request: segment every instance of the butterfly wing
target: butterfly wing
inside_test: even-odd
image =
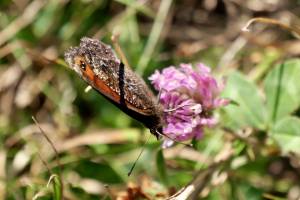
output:
[[[88,38],[81,38],[81,42],[79,47],[71,48],[65,53],[65,59],[70,66],[76,71],[79,76],[100,93],[126,113],[129,115],[145,124],[150,129],[160,123],[161,110],[159,106],[157,106],[153,93],[148,88],[143,80],[129,68],[123,65],[117,57],[109,45],[107,45],[97,40]]]

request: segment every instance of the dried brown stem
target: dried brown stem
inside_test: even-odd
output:
[[[212,166],[207,169],[199,171],[195,177],[195,179],[189,184],[181,189],[175,194],[168,198],[167,200],[180,200],[193,199],[197,198],[199,194],[205,187],[208,182],[210,182],[211,177],[213,173],[216,169],[218,165],[217,164],[213,164]]]
[[[61,174],[62,169],[61,165],[62,166],[59,159],[58,152],[55,146],[51,140],[43,130],[36,119],[35,118],[33,115],[32,118],[36,125],[39,129],[42,135],[43,135],[50,145],[55,153],[57,165],[59,167],[60,171],[59,173]]]
[[[113,45],[117,53],[121,60],[124,64],[125,66],[130,68],[129,62],[128,61],[118,42],[119,35],[118,33],[114,33],[111,38],[111,39],[113,43]]]
[[[52,174],[52,172],[47,163],[43,158],[39,152],[38,153],[39,159],[40,159],[45,167],[46,167],[49,174]]]
[[[256,18],[253,18],[247,22],[247,23],[242,29],[242,30],[247,32],[250,31],[249,28],[249,26],[256,22],[267,24],[275,25],[281,27],[283,29],[287,30],[292,33],[296,34],[297,37],[300,38],[300,27],[296,25],[290,24],[286,24],[275,19],[260,17]]]
[[[204,170],[199,170],[195,176],[195,178],[186,186],[182,188],[175,194],[168,198],[168,200],[179,200],[194,199],[198,199],[199,194],[208,186],[213,175],[216,170],[225,165],[226,165],[231,162],[232,158],[233,152],[231,152],[226,155],[226,157],[222,156],[224,158],[220,160],[215,162],[209,166],[209,167]],[[226,146],[225,149],[227,148]]]
[[[4,43],[11,38],[22,29],[31,23],[35,18],[36,20],[36,16],[46,3],[48,1],[40,0],[36,0],[32,2],[25,8],[25,9],[22,15],[16,19],[3,30],[0,33],[0,46]]]

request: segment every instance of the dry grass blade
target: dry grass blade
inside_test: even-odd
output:
[[[32,118],[34,122],[39,129],[41,133],[46,139],[51,146],[53,150],[55,153],[57,165],[59,168],[59,175],[52,174],[48,182],[47,187],[47,189],[51,181],[55,181],[53,183],[54,186],[53,186],[55,198],[53,199],[61,199],[61,198],[63,195],[63,186],[61,172],[62,174],[62,166],[59,159],[58,152],[54,144],[43,130],[33,115]],[[52,172],[51,171],[47,164],[42,158],[40,154],[39,155],[39,156],[43,163],[47,168],[48,172]]]
[[[23,72],[21,68],[17,65],[13,65],[8,68],[2,71],[2,74],[0,74],[0,81],[1,83],[0,88],[0,92],[2,92],[6,90],[10,87],[11,87],[18,82],[18,81],[22,75]]]
[[[178,200],[195,199],[199,199],[199,195],[206,187],[210,185],[211,181],[210,181],[213,177],[214,173],[218,170],[220,166],[222,166],[231,162],[233,154],[231,144],[228,143],[228,145],[225,145],[223,149],[220,151],[219,155],[216,156],[214,160],[216,160],[209,167],[203,170],[199,170],[195,176],[194,175],[195,178],[186,186],[181,189],[176,193],[170,197],[169,196],[168,200]]]
[[[35,123],[39,129],[41,133],[45,138],[51,146],[53,150],[55,153],[57,165],[59,167],[60,171],[61,174],[62,169],[58,154],[58,152],[55,146],[48,136],[47,135],[40,126],[36,119],[32,116],[32,118]]]
[[[111,130],[101,131],[89,133],[85,133],[66,140],[57,146],[58,152],[61,152],[69,150],[73,148],[74,148],[86,145],[99,144],[118,144],[130,141],[137,141],[139,137],[139,131],[136,129],[132,129],[130,132],[130,136],[128,135],[126,130]]]
[[[210,165],[212,162],[212,158],[211,158],[203,153],[200,152],[195,150],[195,149],[183,147],[177,146],[175,146],[170,148],[164,149],[163,153],[165,158],[167,159],[171,159],[176,158],[176,157],[193,161],[201,163],[205,163],[206,165]]]
[[[168,198],[168,200],[180,200],[193,199],[197,199],[199,193],[203,190],[213,174],[213,173],[217,167],[216,163],[209,168],[203,171],[202,170],[194,177],[196,177],[191,183],[184,187],[175,194]]]
[[[43,158],[39,152],[38,153],[39,159],[41,160],[43,164],[47,169],[47,171],[51,174],[52,174],[51,170],[48,165],[47,163]]]
[[[41,65],[54,65],[54,64],[63,66],[69,68],[67,64],[61,59],[57,58],[59,59],[50,59],[44,56],[38,52],[34,51],[35,50],[29,49],[27,47],[26,51],[33,61],[37,62]]]
[[[260,17],[258,18],[254,18],[248,21],[246,25],[242,28],[242,31],[248,32],[250,31],[249,29],[250,25],[251,25],[256,22],[267,24],[275,25],[281,27],[283,29],[290,31],[290,32],[295,34],[297,38],[300,38],[300,25],[286,24],[278,20],[269,18]]]
[[[36,16],[40,10],[46,3],[48,1],[40,0],[36,0],[31,3],[31,4],[27,6],[22,15],[20,16],[15,20],[8,26],[3,30],[0,33],[0,46],[4,43],[11,38],[22,29],[31,23],[32,23],[32,21],[36,19]]]
[[[130,66],[128,60],[125,55],[120,46],[118,41],[119,37],[119,33],[113,33],[113,34],[111,38],[111,39],[113,43],[113,45],[117,53],[121,60],[125,65],[125,66],[130,68]]]

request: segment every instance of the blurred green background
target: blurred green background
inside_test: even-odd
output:
[[[300,199],[300,121],[299,117],[300,95],[300,85],[298,80],[300,76],[300,40],[283,27],[257,23],[250,27],[250,32],[240,31],[252,17],[267,17],[276,19],[299,31],[300,2],[296,0],[285,1],[281,0],[189,0],[183,1],[162,0],[117,0],[113,1],[101,0],[96,1],[90,0],[0,0],[0,199],[166,199],[201,174],[205,177],[196,183],[201,188],[189,199]],[[131,176],[126,176],[149,135],[149,131],[140,124],[123,113],[94,91],[83,92],[87,85],[63,63],[63,52],[71,46],[78,46],[81,37],[86,36],[96,38],[110,44],[112,34],[119,34],[119,42],[131,66],[149,83],[147,79],[155,70],[182,63],[204,63],[211,67],[215,77],[227,79],[227,86],[223,95],[233,100],[238,105],[231,105],[214,113],[219,117],[219,125],[213,129],[207,130],[202,140],[194,141],[194,148],[177,145],[168,149],[161,149],[161,142],[151,137]],[[38,121],[39,127],[33,122],[32,116]]]

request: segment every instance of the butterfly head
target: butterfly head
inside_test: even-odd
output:
[[[80,41],[79,47],[72,47],[67,50],[64,56],[67,63],[80,77],[87,81],[91,79],[87,79],[93,75],[97,75],[101,72],[98,71],[101,69],[120,65],[120,60],[118,59],[110,46],[105,44],[98,40],[85,37],[83,37]]]

